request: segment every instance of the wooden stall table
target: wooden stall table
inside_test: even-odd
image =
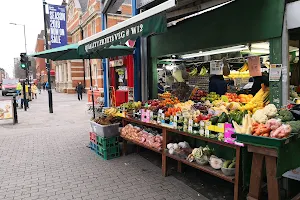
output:
[[[280,200],[280,189],[279,182],[278,178],[282,176],[284,172],[297,168],[300,164],[300,159],[296,159],[295,155],[297,155],[300,151],[300,136],[295,135],[282,141],[282,145],[274,146],[266,146],[268,142],[264,144],[247,144],[248,152],[253,153],[252,162],[249,192],[247,196],[247,200],[256,200],[260,199],[261,189],[264,168],[264,160],[265,162],[266,174],[267,178],[268,200]],[[272,140],[272,138],[262,138],[263,141]],[[238,140],[245,143],[245,141],[240,140],[238,135]],[[256,137],[256,141],[260,141],[258,137]],[[252,137],[250,136],[242,136],[245,137]],[[295,199],[300,198],[296,196]],[[289,161],[293,160],[293,162]]]
[[[162,155],[162,172],[163,176],[167,176],[167,158],[173,159],[177,161],[177,171],[181,173],[182,167],[182,163],[217,177],[234,184],[234,200],[239,200],[240,190],[240,177],[241,147],[236,145],[230,144],[223,142],[198,135],[195,135],[169,128],[156,124],[142,122],[142,121],[130,118],[123,118],[123,126],[124,126],[130,123],[137,124],[158,129],[162,130],[163,144],[162,148],[163,150],[167,148],[167,143],[168,133],[175,133],[181,135],[186,136],[222,146],[231,148],[235,149],[236,155],[236,161],[235,176],[226,176],[219,170],[213,169],[210,165],[205,166],[201,166],[194,162],[190,162],[184,159],[177,157],[179,156],[172,155],[164,151],[159,151],[156,149],[135,141],[133,141],[123,137],[123,145],[122,147],[123,155],[126,155],[127,149],[127,141],[131,142],[137,145],[153,151]]]
[[[268,199],[271,200],[278,200],[280,199],[279,188],[279,184],[278,180],[276,176],[277,166],[277,160],[278,154],[276,149],[261,147],[250,145],[248,145],[248,151],[253,153],[251,173],[250,182],[249,192],[247,198],[247,200],[256,200],[260,199],[261,187],[262,177],[263,173],[263,169],[264,159],[266,164],[267,181],[267,185],[268,191],[272,191],[268,193]]]

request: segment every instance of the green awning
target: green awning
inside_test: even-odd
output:
[[[32,57],[37,57],[42,58],[54,60],[60,60],[77,59],[81,59],[77,51],[78,47],[78,44],[69,44],[71,45],[67,45],[56,48],[51,49],[40,52],[34,54],[28,55]],[[78,57],[80,58],[77,58]]]
[[[113,57],[120,56],[128,55],[133,53],[134,49],[126,46],[116,45],[118,46],[112,46],[93,52],[93,54],[80,55],[78,52],[78,44],[69,44],[71,45],[67,45],[60,47],[56,48],[47,50],[30,55],[30,56],[48,59],[55,61],[62,60],[66,60],[87,59],[98,59],[109,58]]]
[[[197,51],[230,46],[261,41],[266,41],[273,38],[281,37],[283,24],[283,19],[285,6],[285,2],[281,0],[237,0],[221,7],[187,19],[179,22],[174,26],[170,27],[166,33],[150,37],[150,53],[151,57],[158,57],[175,54],[183,54]]]
[[[112,45],[116,45],[125,44],[129,40],[134,40],[141,36],[148,36],[152,34],[164,33],[167,29],[167,22],[165,13],[162,13],[155,15],[140,21],[135,20],[134,17],[118,24],[81,41],[79,43],[79,55],[91,54],[96,51],[106,48]],[[129,23],[132,21],[133,23]]]

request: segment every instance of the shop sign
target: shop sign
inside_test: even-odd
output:
[[[123,65],[123,59],[120,59],[116,60],[110,61],[110,67],[124,66]]]
[[[88,52],[94,49],[101,48],[105,48],[103,47],[109,46],[115,42],[126,40],[126,38],[131,39],[129,38],[137,37],[143,32],[144,24],[142,23],[140,23],[114,33],[108,35],[98,39],[98,40],[86,45],[85,46],[85,51]]]
[[[223,75],[223,63],[220,61],[211,61],[210,64],[210,74],[213,75]]]
[[[281,77],[282,71],[282,65],[280,64],[271,64],[270,66],[269,81],[279,81]]]
[[[136,8],[139,9],[155,1],[156,0],[137,0],[136,3]]]
[[[48,4],[49,14],[49,21],[51,48],[56,48],[62,46],[67,45],[67,39],[66,20],[66,7],[64,6],[54,5]]]
[[[248,60],[248,64],[249,72],[250,76],[254,77],[257,76],[261,76],[262,74],[261,70],[260,57],[256,56],[251,56],[253,57],[249,57]]]
[[[0,101],[0,120],[13,119],[13,112],[12,107],[13,109],[12,102],[11,100],[2,100],[4,101]]]
[[[153,34],[162,33],[166,31],[167,29],[167,24],[166,17],[165,13],[161,13],[130,25],[116,30],[117,31],[112,31],[112,32],[99,37],[96,39],[86,43],[79,46],[79,54],[84,55],[88,53],[110,47],[112,45],[117,45],[124,44],[129,40],[135,40],[139,37],[141,36],[145,37],[150,35]]]
[[[284,177],[295,180],[300,181],[300,166],[299,168],[292,170],[289,171],[283,174],[283,178]]]

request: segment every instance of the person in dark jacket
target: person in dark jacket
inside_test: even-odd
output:
[[[263,85],[265,89],[266,88],[270,87],[269,86],[269,79],[268,74],[262,74],[264,75],[260,76],[253,77],[254,81],[253,86],[252,86],[250,94],[252,94],[254,97],[255,95],[262,87]]]
[[[82,100],[82,94],[84,89],[81,83],[80,81],[76,87],[76,89],[75,89],[78,95],[78,99],[79,101]]]
[[[224,95],[227,91],[227,84],[223,77],[223,75],[214,75],[210,77],[209,88],[209,92],[215,92],[220,95]]]

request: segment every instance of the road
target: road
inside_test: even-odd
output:
[[[0,100],[12,99],[12,95],[4,96],[2,96],[2,90],[0,90]]]
[[[103,160],[88,148],[90,127],[89,122],[91,115],[87,113],[86,95],[82,101],[78,101],[76,95],[53,93],[54,105],[54,113],[49,115],[48,108],[47,92],[45,91],[30,103],[30,107],[27,112],[18,108],[19,124],[13,126],[10,121],[0,121],[0,199],[9,200],[23,199],[28,200],[39,199],[44,200],[49,199],[68,200],[66,199],[91,200],[113,199],[117,200],[126,199],[136,200],[140,199],[165,200],[184,200],[193,199],[206,200],[206,198],[173,176],[162,177],[161,169],[137,154],[131,154],[107,161]]]

